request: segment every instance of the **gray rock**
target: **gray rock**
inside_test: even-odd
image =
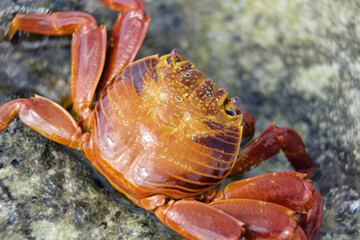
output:
[[[244,109],[253,113],[257,119],[257,135],[273,121],[280,126],[291,127],[302,136],[309,152],[316,164],[318,171],[313,180],[323,195],[325,204],[325,216],[319,239],[353,239],[359,236],[360,144],[360,68],[359,51],[360,33],[359,16],[360,4],[356,1],[285,1],[258,1],[210,0],[198,1],[184,0],[168,1],[162,0],[154,1],[146,0],[147,11],[152,17],[149,33],[138,57],[169,52],[176,47],[211,79],[234,95],[241,96]],[[0,206],[0,238],[23,238],[47,239],[64,237],[106,239],[123,238],[172,239],[178,236],[160,223],[152,214],[140,209],[114,190],[94,172],[82,155],[43,138],[17,120],[0,135],[0,183],[2,188]],[[15,87],[15,91],[8,89],[4,94],[3,102],[17,94],[18,89],[25,88],[62,103],[70,93],[70,47],[71,37],[50,37],[19,32],[11,44],[5,36],[9,23],[16,13],[79,10],[89,12],[95,16],[99,23],[105,23],[111,30],[117,14],[95,1],[23,1],[15,3],[9,0],[3,0],[0,4],[0,85]],[[243,177],[269,172],[291,169],[283,156],[279,155],[262,164]]]

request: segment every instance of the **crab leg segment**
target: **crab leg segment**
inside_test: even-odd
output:
[[[79,121],[80,126],[87,130],[89,129],[89,121],[91,114],[91,108],[93,101],[94,94],[102,72],[105,60],[106,48],[106,26],[99,27],[95,19],[89,14],[81,12],[59,12],[50,14],[21,14],[17,15],[11,24],[9,34],[11,39],[17,30],[49,35],[56,35],[73,34],[72,47],[72,89],[73,110]]]
[[[25,99],[17,99],[6,103],[0,107],[0,132],[6,128],[14,119],[18,115],[23,122],[28,126],[42,135],[54,141],[68,146],[75,149],[80,149],[82,131],[76,122],[66,110],[56,103],[46,98],[37,95],[33,98]]]
[[[300,225],[306,234],[309,240],[316,240],[318,236],[321,227],[324,211],[324,205],[323,200],[320,193],[317,189],[314,189],[313,195],[314,199],[313,205],[310,211],[304,216],[303,217],[298,224]]]
[[[82,25],[97,25],[97,23],[93,16],[89,14],[82,12],[58,12],[50,14],[17,14],[13,20],[10,26],[9,31],[9,36],[11,40],[15,34],[18,30],[23,31],[40,34],[47,35],[64,35],[71,34]]]
[[[116,11],[124,11],[132,9],[138,9],[142,11],[143,12],[145,12],[145,6],[143,2],[143,0],[97,0],[102,3],[109,8]]]
[[[260,163],[277,154],[282,150],[288,160],[296,171],[306,173],[310,179],[315,173],[315,167],[313,162],[305,149],[305,145],[299,135],[291,129],[287,128],[279,128],[273,123],[263,132],[257,138],[238,154],[237,160],[230,175],[233,176],[243,173],[260,164]]]
[[[238,219],[243,222],[246,229],[245,239],[307,239],[302,229],[297,225],[296,220],[293,216],[295,212],[285,207],[272,203],[248,199],[229,199],[227,200],[223,200],[210,203],[210,206],[223,211],[228,214]]]
[[[312,207],[313,198],[312,193],[315,189],[310,180],[304,180],[305,174],[294,172],[279,172],[275,173],[269,173],[233,182],[227,185],[222,189],[220,189],[215,197],[214,201],[224,199],[245,198],[250,199],[254,199],[276,203],[289,208],[301,214],[305,212]]]
[[[241,239],[244,230],[242,222],[220,210],[219,210],[204,203],[191,200],[182,200],[178,201],[170,200],[168,204],[155,210],[155,213],[162,222],[180,234],[190,239],[215,239],[213,240],[222,239]]]
[[[105,68],[98,90],[98,96],[102,93],[111,80],[125,67],[131,63],[132,63],[138,52],[145,38],[150,21],[150,17],[145,15],[145,8],[142,0],[115,0],[111,1],[107,0],[100,0],[104,5],[116,11],[121,11],[115,24],[108,49]]]

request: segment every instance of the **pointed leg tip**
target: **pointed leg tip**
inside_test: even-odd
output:
[[[8,33],[8,37],[10,41],[12,40],[15,35],[17,31],[17,29],[18,28],[14,27],[14,23],[12,22],[9,28]]]

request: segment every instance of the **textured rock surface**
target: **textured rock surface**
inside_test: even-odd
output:
[[[229,90],[231,95],[239,95],[242,99],[244,108],[252,112],[257,118],[257,135],[273,121],[279,125],[295,129],[303,138],[309,152],[316,164],[318,171],[313,180],[322,193],[325,203],[325,214],[320,239],[353,239],[358,237],[360,206],[360,134],[360,62],[359,58],[360,26],[360,4],[356,1],[290,1],[282,0],[260,1],[210,0],[198,1],[184,0],[170,1],[160,0],[156,1],[146,0],[147,11],[152,17],[149,33],[139,56],[168,53],[172,48],[178,48],[202,70],[220,86]],[[48,239],[61,237],[107,239],[172,239],[178,236],[159,223],[152,214],[136,207],[97,176],[81,155],[45,139],[23,125],[19,120],[0,135],[0,238],[44,238]],[[95,1],[76,0],[70,1],[17,1],[3,0],[0,4],[0,85],[31,89],[35,92],[61,102],[70,94],[70,37],[50,37],[19,33],[11,43],[4,37],[10,21],[17,12],[43,12],[76,10],[87,11],[94,15],[100,23],[105,23],[110,30],[116,18],[116,13],[108,10]],[[280,155],[255,169],[246,176],[275,171],[290,169],[284,157]],[[30,94],[8,88],[1,92],[3,102],[20,94]]]

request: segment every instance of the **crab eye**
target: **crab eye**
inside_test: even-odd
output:
[[[232,107],[237,109],[239,108],[241,104],[241,100],[240,97],[236,96],[231,99],[231,103],[229,103],[233,106]]]
[[[241,104],[241,100],[240,97],[236,96],[232,98],[227,100],[225,104],[225,109],[228,115],[229,114],[231,116],[237,116],[239,111],[239,108]]]
[[[182,52],[178,49],[173,49],[170,54],[171,56],[168,60],[169,64],[174,65],[178,64],[180,62],[185,61],[185,59],[182,54]]]

